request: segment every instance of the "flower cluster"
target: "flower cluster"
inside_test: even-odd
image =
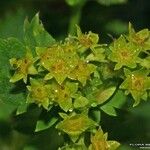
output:
[[[10,78],[10,82],[16,82],[23,79],[23,81],[27,87],[27,104],[29,105],[33,103],[47,110],[48,113],[52,109],[56,109],[58,118],[53,120],[58,121],[55,127],[63,133],[69,135],[73,143],[73,147],[79,147],[90,150],[116,150],[120,143],[113,141],[107,141],[107,135],[100,129],[97,130],[100,120],[100,114],[101,110],[109,114],[115,114],[115,108],[120,108],[122,103],[124,102],[123,98],[116,99],[118,91],[124,90],[126,95],[130,94],[135,101],[134,106],[138,105],[142,99],[147,100],[149,96],[147,92],[150,92],[150,55],[148,50],[150,49],[150,30],[145,29],[136,33],[130,23],[129,26],[129,35],[122,35],[117,39],[114,40],[110,45],[104,44],[99,44],[99,38],[98,34],[90,32],[86,33],[82,33],[81,29],[77,26],[77,36],[69,36],[62,42],[53,42],[48,45],[42,45],[39,37],[42,31],[46,36],[48,42],[51,37],[44,31],[43,26],[37,24],[38,20],[37,16],[33,19],[32,23],[35,23],[38,27],[37,33],[34,32],[35,40],[38,44],[33,50],[31,46],[26,45],[26,55],[22,58],[14,58],[10,59],[10,64],[15,71],[14,75]],[[88,148],[82,140],[85,132],[91,132],[91,141]],[[71,149],[72,145],[62,147],[62,150]],[[95,118],[91,118],[92,114],[94,114]]]
[[[102,47],[98,44],[98,35],[94,33],[90,32],[86,34],[81,33],[80,27],[77,27],[77,37],[69,37],[63,42],[54,43],[49,47],[36,47],[36,56],[33,58],[31,51],[28,50],[25,58],[17,59],[13,57],[10,61],[11,65],[15,67],[16,71],[10,80],[11,82],[15,82],[22,79],[26,84],[28,77],[30,78],[28,82],[31,84],[27,86],[29,92],[27,102],[31,103],[35,103],[47,109],[53,104],[55,105],[59,105],[66,113],[69,109],[73,109],[73,101],[76,96],[74,95],[79,95],[79,87],[84,87],[88,81],[90,81],[92,74],[97,70],[97,66],[90,62],[98,59],[100,54],[102,58],[97,61],[103,61],[103,56],[102,56],[104,51]],[[86,55],[86,50],[90,50],[88,49],[91,48],[90,54]],[[84,52],[82,51],[84,46]],[[89,59],[93,57],[93,59]]]
[[[135,32],[134,28],[132,26],[130,22],[129,25],[129,34],[125,36],[123,35],[122,35],[111,44],[110,47],[111,52],[109,56],[108,57],[111,61],[116,62],[114,70],[119,70],[123,68],[124,68],[124,81],[120,86],[121,89],[125,89],[127,91],[124,93],[129,94],[130,92],[132,96],[135,101],[134,106],[138,105],[140,103],[141,99],[147,100],[148,99],[147,92],[150,88],[150,79],[149,75],[150,71],[149,68],[150,58],[149,60],[150,55],[148,51],[150,50],[150,32],[148,29],[144,29],[138,32]]]

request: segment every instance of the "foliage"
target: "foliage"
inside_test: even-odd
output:
[[[102,150],[114,150],[118,148],[120,144],[117,141],[107,140],[107,133],[104,134],[100,126],[102,122],[100,119],[100,113],[104,111],[106,113],[112,116],[117,116],[116,109],[121,109],[129,98],[134,100],[135,102],[132,106],[136,106],[143,100],[149,100],[150,84],[149,55],[150,43],[150,31],[146,29],[136,32],[129,22],[129,33],[126,35],[122,35],[117,39],[113,39],[112,44],[103,44],[99,43],[99,35],[93,32],[83,33],[78,25],[77,27],[76,35],[70,35],[63,41],[55,41],[53,37],[45,30],[39,19],[38,13],[31,21],[25,20],[24,29],[24,41],[22,42],[14,38],[0,39],[0,59],[1,57],[0,68],[1,72],[0,79],[0,102],[1,102],[7,105],[9,104],[12,111],[16,110],[16,115],[23,113],[26,114],[31,107],[37,105],[38,111],[38,116],[36,121],[35,130],[36,132],[50,128],[55,128],[64,138],[64,143],[60,149],[65,150],[73,149]],[[88,141],[86,143],[86,134],[90,134]],[[41,114],[44,113],[51,116],[46,117]]]

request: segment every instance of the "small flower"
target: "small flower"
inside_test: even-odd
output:
[[[66,82],[61,85],[60,85],[55,82],[54,81],[51,85],[51,96],[50,96],[52,100],[53,101],[57,103],[63,110],[67,112],[68,110],[72,108],[72,97],[74,97],[74,95],[77,91],[78,89],[78,85],[77,83],[69,82],[68,81]]]
[[[103,129],[100,129],[96,131],[95,135],[91,137],[91,146],[90,144],[89,150],[115,150],[121,145],[116,141],[107,141],[107,138],[108,134],[106,133],[104,134],[102,130]]]
[[[135,32],[135,31],[131,23],[129,23],[129,35],[127,36],[128,40],[136,44],[140,47],[141,47],[142,50],[149,50],[150,48],[150,31],[148,29],[144,29],[138,32]]]
[[[98,34],[92,33],[91,31],[87,33],[84,34],[84,32],[83,34],[79,26],[77,26],[77,39],[79,43],[79,47],[80,51],[84,51],[83,52],[89,48],[91,48],[96,45],[98,45],[99,38]]]
[[[129,68],[134,68],[136,67],[136,63],[138,60],[139,48],[135,45],[134,44],[129,42],[130,43],[127,43],[125,38],[123,36],[119,36],[121,37],[115,41],[114,40],[113,46],[110,46],[111,52],[110,56],[109,54],[109,58],[112,62],[113,61],[117,63],[115,66],[115,70],[117,70],[123,67],[124,66],[131,67]]]
[[[91,64],[89,64],[81,60],[80,60],[74,69],[74,71],[73,69],[71,73],[70,71],[69,77],[70,79],[77,80],[81,82],[83,86],[85,85],[87,80],[90,79],[90,75],[95,71],[96,67],[95,65]]]
[[[77,63],[79,58],[78,59],[78,55],[74,52],[72,51],[71,47],[67,49],[64,46],[60,45],[55,45],[47,49],[43,48],[37,48],[37,53],[39,57],[40,55],[40,61],[42,66],[49,71],[49,75],[48,73],[45,77],[45,81],[46,80],[50,79],[54,77],[57,81],[60,84],[64,83],[63,82],[68,76],[70,72],[71,71],[73,70]]]
[[[25,58],[19,59],[14,58],[10,59],[10,62],[11,66],[15,68],[16,70],[15,74],[11,77],[10,82],[14,82],[13,83],[22,79],[23,79],[23,80],[26,84],[27,80],[27,76],[28,74],[33,75],[38,73],[36,69],[33,64],[34,64],[35,60],[32,55],[32,53],[28,50],[26,54]]]
[[[37,80],[33,79],[30,79],[31,86],[27,86],[27,87],[29,91],[28,97],[27,98],[27,102],[30,103],[35,103],[39,105],[39,106],[43,106],[46,109],[48,109],[48,107],[50,103],[49,95],[50,91],[49,93],[50,89],[50,85],[46,84],[42,81]]]
[[[131,93],[132,96],[135,101],[134,106],[138,105],[139,104],[141,99],[142,99],[146,100],[147,98],[147,90],[150,89],[150,77],[148,77],[149,71],[150,70],[143,70],[145,69],[138,70],[131,72],[130,70],[126,69],[124,69],[124,71],[126,78],[122,84],[120,86],[121,89],[125,89],[127,94]]]
[[[57,128],[68,134],[71,137],[77,137],[82,133],[86,131],[86,130],[91,128],[91,129],[95,127],[96,125],[97,127],[97,124],[87,116],[82,114],[74,114],[76,115],[66,117],[63,121],[58,124],[56,128]]]

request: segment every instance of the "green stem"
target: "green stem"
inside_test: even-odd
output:
[[[84,1],[78,5],[72,7],[72,12],[69,24],[69,32],[68,30],[69,34],[74,35],[76,30],[75,27],[76,24],[79,25],[81,17],[82,9],[85,3],[85,1]]]

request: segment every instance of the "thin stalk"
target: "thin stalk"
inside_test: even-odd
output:
[[[78,26],[80,23],[81,16],[82,12],[82,9],[85,3],[85,1],[81,1],[83,2],[77,5],[73,6],[72,7],[72,11],[69,24],[69,31],[68,29],[69,34],[74,35],[76,30],[75,31],[75,27],[76,23]]]

